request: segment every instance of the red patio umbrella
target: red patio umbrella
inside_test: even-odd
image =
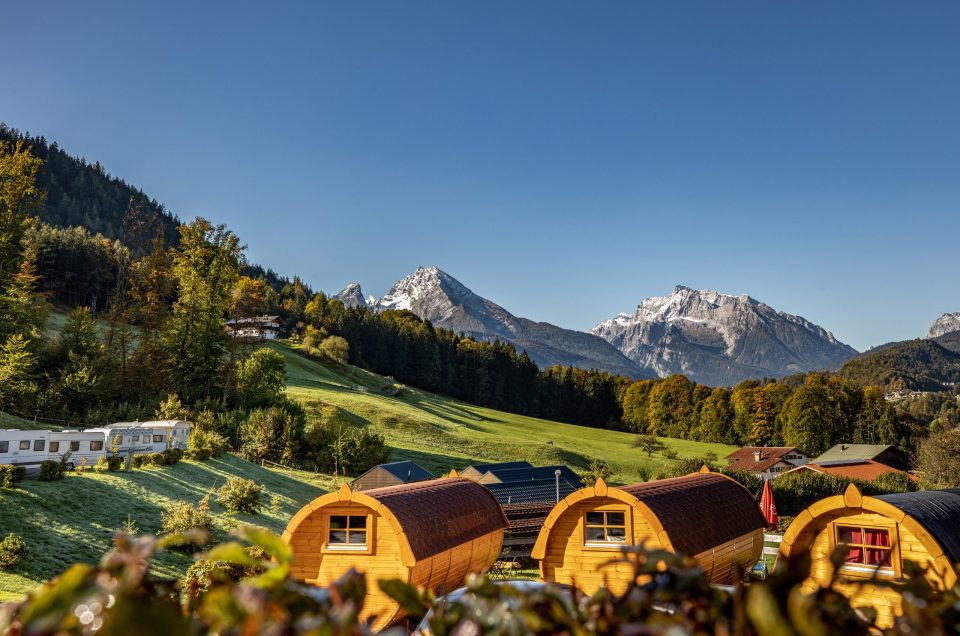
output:
[[[768,529],[776,529],[778,525],[778,518],[777,511],[772,492],[769,480],[764,480],[763,488],[760,500],[760,508],[762,513],[768,524]]]

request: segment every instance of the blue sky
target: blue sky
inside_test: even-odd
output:
[[[4,8],[0,121],[52,140],[145,190],[183,218],[201,215],[230,225],[248,245],[249,258],[333,292],[354,279],[375,295],[418,266],[435,264],[518,315],[583,329],[679,284],[754,297],[818,323],[859,349],[891,340],[920,336],[940,313],[960,310],[957,243],[960,236],[960,3],[952,2],[492,2],[230,3],[198,2],[93,2],[12,3]]]

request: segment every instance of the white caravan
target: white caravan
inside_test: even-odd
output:
[[[70,453],[67,463],[68,470],[81,464],[83,459],[87,459],[87,466],[92,467],[100,458],[105,456],[107,448],[106,439],[103,433],[95,430],[66,430],[59,431],[49,431],[48,455],[45,459],[59,461],[66,452]]]
[[[39,468],[40,463],[48,458],[47,450],[48,446],[50,431],[44,430],[30,430],[9,429],[0,431],[0,464],[20,465],[29,469],[34,468]]]
[[[161,452],[167,448],[172,448],[186,450],[190,433],[193,425],[188,421],[182,420],[160,420],[158,421],[134,422],[124,422],[111,424],[104,428],[113,431],[124,431],[137,428],[152,430],[151,438],[153,450],[147,452]]]

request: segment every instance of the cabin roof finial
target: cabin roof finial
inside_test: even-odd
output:
[[[711,473],[711,471],[709,467],[705,462],[699,470],[699,473],[703,474],[710,473]]]
[[[860,507],[862,504],[862,493],[855,484],[851,482],[847,487],[843,495],[843,499],[845,504],[850,507]]]
[[[348,482],[344,482],[341,486],[338,492],[339,498],[342,501],[349,501],[352,496],[352,490]]]
[[[459,475],[456,469],[454,468],[455,469],[451,469],[450,473],[448,475],[449,478],[455,478],[459,476]]]
[[[606,496],[608,491],[608,487],[605,481],[602,477],[598,477],[595,483],[594,487],[594,491],[596,496]]]

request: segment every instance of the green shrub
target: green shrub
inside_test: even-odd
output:
[[[26,476],[26,470],[24,466],[6,465],[0,465],[0,488],[14,488]]]
[[[214,431],[208,430],[194,430],[189,438],[187,455],[192,459],[201,461],[220,456],[229,449],[229,444],[227,439],[222,435]]]
[[[168,466],[177,464],[183,456],[184,452],[182,449],[168,448],[161,453],[161,465]]]
[[[148,459],[149,455],[140,454],[134,456],[132,460],[132,464],[133,468],[141,468],[145,465],[149,465]]]
[[[662,452],[663,456],[668,459],[673,460],[678,459],[678,452],[673,449],[669,449]]]
[[[230,477],[225,484],[217,490],[217,502],[229,511],[251,514],[259,514],[262,504],[261,499],[262,487],[251,480],[240,477]]]
[[[209,495],[206,495],[196,506],[186,501],[177,501],[170,504],[161,512],[161,521],[160,534],[174,534],[183,533],[195,529],[209,532],[214,527],[213,518],[209,512]],[[198,545],[205,545],[208,541],[198,542]]]
[[[26,552],[26,544],[20,536],[10,533],[4,539],[0,540],[0,569],[8,570],[18,563]]]
[[[881,475],[873,481],[873,487],[880,491],[881,494],[887,494],[917,491],[917,484],[907,473],[901,473],[889,472]]]
[[[164,463],[164,457],[163,453],[155,452],[146,455],[143,463],[145,465],[162,466]]]
[[[65,472],[65,466],[60,462],[49,460],[45,460],[41,462],[40,468],[39,479],[42,481],[53,481],[63,479]]]

